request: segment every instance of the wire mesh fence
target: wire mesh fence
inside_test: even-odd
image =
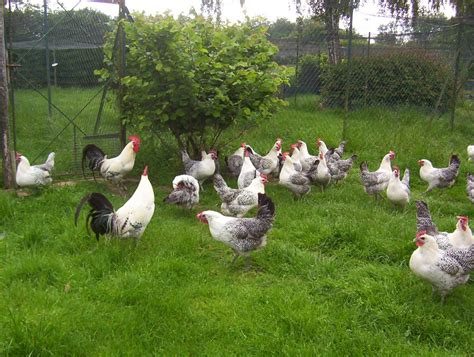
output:
[[[340,31],[336,47],[329,41],[323,26],[315,27],[314,22],[307,20],[294,23],[291,32],[278,32],[281,26],[270,25],[270,39],[279,49],[277,61],[294,69],[291,85],[284,88],[284,97],[296,99],[302,96],[314,95],[317,102],[321,108],[342,108],[347,111],[368,106],[391,106],[408,105],[420,107],[430,110],[434,116],[451,112],[454,121],[454,109],[463,99],[472,100],[474,37],[474,18],[470,17],[448,19],[437,17],[424,20],[420,18],[411,28],[396,26],[395,17],[391,26],[382,27],[382,31],[375,36],[361,36],[356,32]],[[329,55],[332,50],[338,53],[338,61],[332,60]]]
[[[347,112],[369,106],[413,106],[425,108],[435,116],[449,113],[453,122],[456,105],[465,100],[472,101],[474,90],[474,17],[468,16],[449,19],[430,16],[410,20],[403,25],[395,21],[380,28],[376,35],[361,36],[357,31],[340,30],[330,36],[323,23],[310,18],[295,21],[279,20],[269,24],[268,39],[280,49],[274,60],[292,70],[290,84],[282,88],[281,94],[290,101],[302,98],[321,110],[339,108]],[[11,110],[15,148],[36,163],[46,158],[48,152],[54,151],[63,158],[58,161],[58,172],[70,174],[79,174],[81,149],[86,143],[95,142],[109,155],[115,155],[120,149],[120,112],[117,98],[108,82],[101,82],[95,71],[103,67],[105,57],[104,44],[108,32],[116,37],[114,50],[109,61],[124,65],[125,44],[116,27],[115,19],[94,10],[77,8],[81,0],[68,8],[59,1],[53,0],[40,7],[10,0],[5,22],[10,71]],[[117,72],[124,74],[125,66]]]
[[[13,144],[15,151],[19,151],[35,164],[45,160],[49,152],[55,152],[61,159],[56,161],[56,175],[68,175],[80,173],[81,148],[87,143],[93,141],[109,154],[116,154],[121,148],[119,137],[120,125],[120,117],[115,96],[108,89],[108,83],[100,82],[95,70],[100,69],[104,61],[104,35],[114,29],[114,19],[102,13],[88,9],[76,9],[81,1],[68,8],[59,1],[45,1],[43,5],[25,4],[10,1],[6,17],[6,34],[10,71],[10,110],[13,133]]]

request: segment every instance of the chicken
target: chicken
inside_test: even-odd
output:
[[[294,168],[293,161],[287,152],[283,152],[283,158],[284,163],[280,173],[279,180],[279,184],[286,187],[290,189],[296,197],[300,197],[310,192],[311,189],[310,184],[312,180],[315,180],[316,173],[319,162],[320,161],[316,161],[311,168],[307,171],[297,172]]]
[[[105,196],[99,193],[91,193],[87,195],[81,200],[76,209],[75,216],[75,225],[77,226],[78,219],[83,206],[88,203],[91,208],[86,219],[86,227],[89,232],[89,226],[95,234],[98,241],[100,235],[104,235],[120,238],[135,237],[138,241],[143,234],[153,215],[155,207],[154,200],[154,191],[148,177],[148,167],[146,166],[141,177],[139,184],[134,193],[126,203],[115,212],[113,206]]]
[[[264,174],[269,175],[273,172],[277,173],[278,169],[279,158],[278,157],[281,152],[282,139],[277,138],[275,143],[266,156],[261,156],[256,153],[252,149],[249,156],[252,163],[255,167],[259,171]],[[251,149],[248,145],[246,146]]]
[[[433,294],[436,290],[440,294],[442,303],[450,291],[459,285],[464,284],[469,280],[469,274],[474,268],[474,244],[468,248],[443,250],[439,249],[438,245],[435,239],[424,231],[418,232],[414,241],[418,247],[412,254],[409,262],[409,266],[413,273],[421,278],[431,282],[433,289]]]
[[[451,233],[445,232],[439,232],[435,224],[432,220],[428,205],[423,201],[416,201],[417,213],[417,231],[425,231],[435,239],[440,249],[445,250],[453,248],[465,248],[474,243],[471,230],[468,224],[468,218],[464,216],[457,216],[458,220],[455,231]]]
[[[307,145],[304,141],[298,140],[298,148],[300,152],[300,162],[304,171],[307,171],[314,163],[314,162],[319,160],[317,156],[310,155],[308,151]]]
[[[466,189],[469,200],[474,204],[474,175],[470,173],[467,176],[467,184]]]
[[[336,161],[341,159],[343,155],[345,149],[346,141],[341,141],[341,142],[338,147],[338,148],[333,149],[328,155],[328,149],[324,141],[322,141],[319,137],[317,140],[317,145],[319,149],[319,154],[323,154],[328,162],[335,160]]]
[[[228,169],[231,176],[238,177],[241,171],[244,159],[244,154],[246,147],[246,143],[241,143],[241,145],[229,158],[225,157],[225,161]]]
[[[297,172],[302,171],[301,154],[298,148],[297,144],[292,144],[291,147],[292,152],[291,155],[291,159],[292,157],[294,167]]]
[[[53,152],[49,154],[47,159],[45,163],[40,165],[35,165],[31,166],[28,159],[20,153],[18,151],[16,154],[16,160],[18,164],[16,172],[16,181],[17,185],[21,187],[34,186],[42,186],[50,184],[52,182],[51,173],[54,167],[54,163],[55,153]]]
[[[330,160],[327,164],[332,182],[336,183],[346,178],[353,165],[353,163],[357,160],[358,156],[354,154],[348,159]],[[327,155],[332,156],[333,149],[329,149]]]
[[[251,209],[257,206],[258,202],[258,193],[265,193],[265,185],[267,181],[266,175],[262,174],[254,178],[249,186],[243,189],[233,189],[228,186],[220,174],[214,174],[214,188],[222,200],[221,209],[223,214],[242,217]]]
[[[384,156],[378,169],[374,172],[369,172],[368,170],[367,161],[362,162],[360,166],[361,176],[361,180],[364,187],[365,192],[370,195],[374,195],[376,198],[380,196],[380,192],[386,189],[392,173],[391,164],[391,160],[395,159],[395,152],[391,151]]]
[[[255,218],[240,218],[224,216],[220,213],[213,211],[204,211],[199,213],[196,217],[202,222],[209,225],[211,236],[215,239],[229,246],[234,250],[235,254],[231,264],[233,264],[239,256],[247,256],[247,265],[249,262],[249,254],[256,249],[264,247],[267,239],[266,235],[271,228],[274,221],[275,213],[275,207],[271,199],[264,194],[258,193],[258,203],[259,209]]]
[[[315,182],[320,186],[321,190],[325,190],[323,189],[329,184],[331,180],[331,176],[327,165],[326,158],[321,152],[319,155],[319,163],[317,167],[315,179]]]
[[[244,159],[241,170],[239,174],[237,182],[239,190],[245,188],[250,185],[252,181],[256,176],[256,169],[252,162],[250,158],[251,149],[247,148],[245,151],[244,155]]]
[[[406,168],[404,173],[403,180],[400,180],[400,172],[399,167],[395,166],[391,175],[387,188],[387,198],[393,203],[400,206],[405,207],[409,203],[410,199],[410,186],[409,182],[410,178],[410,172],[408,168]]]
[[[428,183],[428,189],[424,192],[428,192],[436,188],[444,188],[453,186],[455,182],[457,176],[459,172],[460,161],[457,155],[452,155],[450,159],[449,166],[446,168],[434,168],[432,164],[429,160],[424,159],[417,161],[420,166],[420,178],[424,181]]]
[[[124,177],[133,169],[137,153],[139,152],[141,140],[138,136],[133,135],[128,137],[129,142],[122,151],[119,156],[112,158],[108,158],[100,148],[93,144],[89,144],[84,147],[82,157],[82,170],[85,177],[84,168],[85,161],[88,161],[88,166],[92,173],[95,180],[94,172],[98,171],[103,178],[116,184],[123,190],[127,190],[123,182]]]
[[[448,239],[453,248],[460,249],[467,248],[474,244],[474,238],[471,230],[469,226],[469,221],[467,216],[457,216],[457,222],[455,231],[449,234],[448,235]]]
[[[175,177],[172,183],[173,187],[173,191],[162,201],[169,204],[176,204],[181,207],[191,209],[199,203],[199,184],[197,180],[193,177],[189,175],[180,175]]]
[[[217,166],[216,162],[218,159],[216,150],[210,150],[204,159],[200,161],[192,160],[185,149],[181,151],[183,166],[184,164],[185,173],[197,179],[201,188],[204,181],[208,178],[213,176],[216,171]]]
[[[468,161],[474,161],[474,145],[468,145],[467,150],[468,157]]]

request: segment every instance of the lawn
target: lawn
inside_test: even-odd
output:
[[[472,353],[474,315],[473,311],[474,289],[472,282],[455,290],[442,306],[431,294],[431,285],[416,278],[408,269],[408,261],[415,246],[412,242],[416,231],[414,199],[425,199],[440,230],[454,231],[457,214],[474,215],[474,208],[465,194],[466,173],[474,170],[474,163],[467,163],[465,150],[474,132],[471,103],[459,108],[454,132],[450,132],[448,116],[432,121],[425,112],[411,108],[375,108],[355,111],[348,118],[347,153],[358,153],[360,160],[368,160],[370,169],[376,169],[382,157],[391,149],[397,152],[396,165],[412,169],[412,204],[404,211],[394,209],[386,200],[378,202],[363,193],[356,164],[347,180],[321,193],[316,188],[304,199],[295,202],[289,192],[274,181],[267,186],[267,193],[276,203],[276,219],[266,247],[252,255],[253,269],[246,271],[242,260],[230,268],[231,250],[211,238],[207,227],[194,218],[197,212],[207,209],[218,210],[219,200],[211,185],[206,184],[199,207],[190,212],[162,204],[162,200],[170,190],[171,179],[182,170],[174,147],[152,147],[144,141],[134,172],[137,178],[145,163],[150,166],[150,177],[155,187],[156,205],[155,215],[138,246],[130,241],[97,241],[87,235],[83,216],[77,229],[73,224],[74,207],[86,192],[97,191],[106,194],[118,208],[124,201],[122,197],[113,195],[103,183],[84,182],[64,187],[53,186],[27,197],[17,197],[14,192],[0,192],[0,255],[2,263],[0,270],[0,351],[2,355],[260,355],[270,354],[303,355],[327,354],[336,355],[467,355]],[[283,137],[285,150],[297,139],[305,140],[314,154],[316,137],[322,137],[328,145],[337,144],[341,137],[342,112],[318,109],[313,97],[300,97],[275,115],[273,119],[242,137],[260,152],[268,151],[277,136]],[[460,154],[462,164],[458,181],[453,188],[422,195],[426,185],[419,180],[417,159],[428,158],[437,166],[445,166],[452,152]]]

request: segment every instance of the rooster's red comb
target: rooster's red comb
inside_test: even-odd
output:
[[[141,143],[141,140],[139,136],[137,135],[130,135],[128,138],[129,141],[132,141],[139,144]]]

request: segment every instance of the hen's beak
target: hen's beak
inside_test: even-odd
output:
[[[424,164],[422,160],[418,160],[418,162],[419,166],[423,166]]]

